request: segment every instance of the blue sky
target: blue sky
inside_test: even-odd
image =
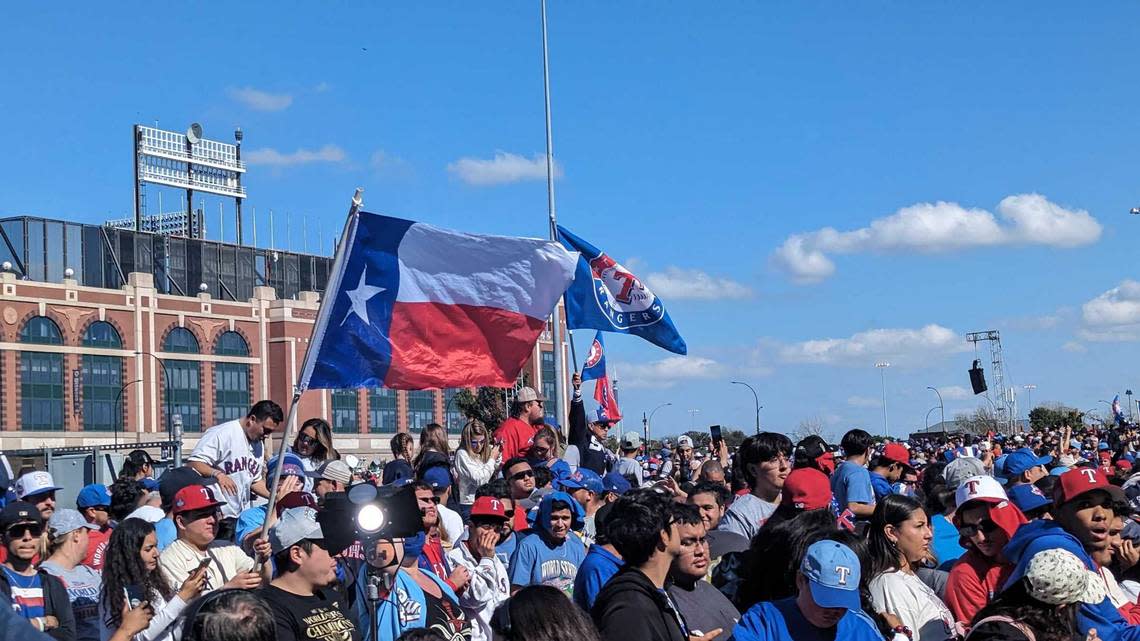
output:
[[[559,222],[631,266],[665,300],[691,351],[683,360],[625,335],[607,341],[627,417],[670,401],[656,416],[655,433],[676,432],[694,423],[752,426],[752,396],[731,379],[750,381],[760,393],[764,426],[791,431],[803,419],[819,419],[834,437],[852,425],[881,432],[880,380],[874,362],[885,359],[891,432],[920,427],[936,399],[926,385],[943,388],[948,418],[979,403],[967,393],[968,331],[1001,330],[1010,384],[1034,384],[1033,403],[1059,401],[1087,410],[1131,386],[1140,332],[1140,285],[1131,281],[1140,220],[1127,212],[1140,202],[1136,33],[1140,7],[1128,4],[951,5],[931,4],[553,2],[549,12]],[[268,209],[275,210],[277,244],[312,250],[339,228],[353,187],[365,186],[366,209],[472,231],[537,236],[546,233],[541,59],[537,2],[455,3],[239,3],[188,5],[13,6],[0,29],[0,114],[5,122],[7,152],[0,157],[0,215],[33,214],[95,222],[130,213],[130,126],[136,122],[180,130],[201,121],[209,138],[229,139],[236,124],[245,130],[247,207],[257,208],[259,243],[268,243]],[[213,236],[218,201],[207,201]]]

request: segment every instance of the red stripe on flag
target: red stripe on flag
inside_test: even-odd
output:
[[[413,303],[397,301],[393,308],[389,335],[392,348],[392,362],[384,381],[386,387],[401,389],[489,386],[512,387],[546,324],[544,320],[497,308],[424,302]]]

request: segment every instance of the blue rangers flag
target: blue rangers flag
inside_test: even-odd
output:
[[[586,356],[581,375],[583,381],[599,379],[606,375],[605,351],[602,332],[598,331],[595,337]]]
[[[675,327],[661,301],[643,282],[599,249],[558,225],[559,240],[569,249],[580,252],[573,284],[566,290],[567,328],[572,329],[592,329],[637,335],[669,351],[683,355],[687,354],[687,346]]]

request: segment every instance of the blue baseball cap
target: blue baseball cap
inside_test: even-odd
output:
[[[1004,472],[1009,476],[1016,476],[1036,466],[1046,466],[1053,462],[1053,457],[1047,455],[1039,457],[1031,448],[1021,448],[1009,454],[1004,463]]]
[[[148,477],[142,479],[139,481],[146,490],[151,491],[158,491],[160,487],[159,482],[155,479]]]
[[[1033,485],[1029,484],[1020,484],[1008,489],[1007,493],[1011,501],[1023,512],[1027,512],[1039,508],[1043,506],[1052,504],[1052,500],[1047,497],[1040,489]]]
[[[631,484],[622,475],[616,472],[610,472],[603,477],[604,492],[612,492],[623,495],[631,490]]]
[[[860,564],[858,558],[850,548],[838,542],[826,540],[817,542],[809,547],[800,568],[801,573],[808,579],[813,600],[818,606],[826,608],[843,608],[857,611],[861,610],[859,587],[860,579]]]
[[[303,478],[306,476],[301,458],[296,455],[291,453],[287,453],[283,455],[282,468],[282,477],[287,476],[294,476]],[[278,462],[278,457],[275,456],[269,460],[266,469],[266,481],[270,483],[275,476]]]
[[[90,484],[83,487],[78,494],[76,501],[77,508],[81,510],[89,507],[104,506],[110,506],[111,502],[111,496],[107,487],[102,484]]]
[[[1098,445],[1098,451],[1106,451],[1111,449],[1108,443],[1103,441],[1101,441]]]
[[[605,486],[601,477],[590,469],[584,468],[580,468],[568,477],[557,481],[558,485],[565,490],[571,492],[578,489],[585,489],[596,494],[600,494],[606,491]]]
[[[447,489],[451,484],[451,480],[449,472],[447,468],[443,466],[433,466],[424,471],[421,480],[431,486],[434,491],[441,491]]]

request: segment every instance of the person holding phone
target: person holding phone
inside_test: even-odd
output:
[[[0,604],[13,610],[37,629],[60,641],[74,641],[76,632],[72,609],[68,594],[62,582],[44,570],[36,568],[32,560],[36,557],[44,527],[44,520],[37,506],[25,501],[16,501],[7,505],[0,514],[0,530],[7,557],[0,567]]]
[[[161,553],[160,564],[169,584],[176,584],[184,581],[198,571],[203,563],[209,561],[206,570],[206,582],[203,593],[223,588],[253,589],[261,586],[261,576],[254,571],[255,563],[240,547],[217,537],[223,501],[218,500],[208,487],[186,486],[175,495],[172,511],[179,538]],[[268,542],[261,539],[255,548],[264,562],[268,557]]]
[[[174,623],[187,605],[201,594],[206,582],[206,568],[201,566],[183,581],[176,591],[159,568],[159,553],[154,525],[138,518],[129,518],[120,523],[112,532],[108,545],[99,598],[100,638],[104,641],[123,641],[121,632],[136,625],[134,612],[139,609],[149,610],[152,616],[147,626],[128,637],[134,641],[166,641],[172,638]]]

